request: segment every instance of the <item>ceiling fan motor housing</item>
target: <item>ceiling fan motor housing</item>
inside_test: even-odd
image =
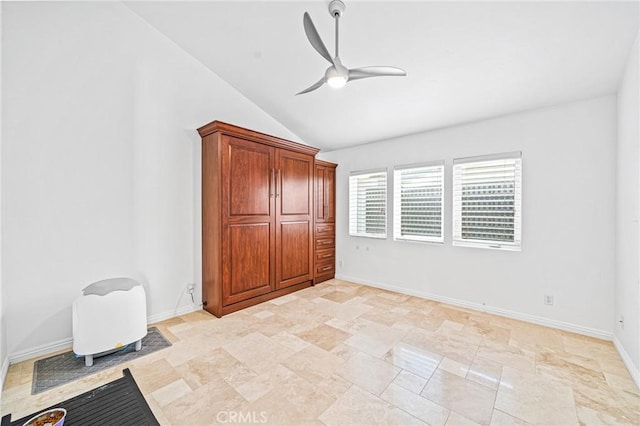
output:
[[[329,5],[329,11],[331,16],[334,17],[336,16],[341,17],[343,14],[346,8],[345,4],[342,1],[338,0],[332,0]]]

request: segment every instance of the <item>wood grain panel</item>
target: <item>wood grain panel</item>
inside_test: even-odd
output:
[[[270,257],[271,223],[253,223],[251,224],[228,224],[226,234],[228,260],[226,261],[223,288],[224,304],[228,304],[272,291],[270,276]]]
[[[315,237],[317,238],[334,237],[335,235],[335,224],[331,223],[317,223],[316,226]]]
[[[218,134],[212,134],[203,138],[202,143],[202,247],[203,254],[202,259],[202,300],[207,302],[207,310],[215,315],[220,316],[222,311],[222,296],[218,286],[221,281],[221,259],[220,220],[205,220],[205,218],[219,218],[221,214],[221,194],[220,157],[219,152],[220,146]]]
[[[323,249],[335,247],[335,237],[327,237],[323,238],[317,238],[316,241],[316,249],[320,250]]]
[[[315,222],[320,223],[325,221],[325,173],[328,169],[324,166],[316,165],[315,174],[315,186],[314,191],[315,195],[314,200]]]
[[[335,213],[336,209],[335,204],[335,190],[336,186],[335,183],[336,167],[334,164],[332,167],[327,167],[325,174],[324,184],[325,192],[325,222],[335,222]]]
[[[312,201],[310,201],[313,188],[313,158],[307,155],[291,152],[279,151],[280,155],[278,164],[279,184],[280,188],[279,195],[280,214],[285,216],[290,215],[308,215],[311,213]]]
[[[327,248],[329,249],[316,250],[316,263],[319,263],[325,261],[331,260],[335,260],[335,248]]]
[[[282,249],[281,264],[281,280],[283,281],[302,276],[308,276],[311,271],[309,257],[309,242],[311,238],[309,231],[309,221],[301,222],[283,223],[280,228]]]
[[[319,160],[315,160],[315,165],[314,188],[314,201],[315,237],[314,235],[315,247],[315,252],[314,283],[318,283],[333,278],[335,274],[335,188],[336,164]]]
[[[229,216],[264,215],[270,215],[273,179],[273,152],[271,148],[256,143],[235,138],[228,137],[228,161],[227,166],[228,212]]]

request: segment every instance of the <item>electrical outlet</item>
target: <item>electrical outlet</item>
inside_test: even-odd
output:
[[[554,305],[554,296],[552,295],[544,295],[544,304],[547,305]]]
[[[193,293],[195,290],[195,284],[192,283],[187,286],[187,292],[189,293]]]
[[[344,261],[342,260],[339,261],[339,266],[342,268],[344,265]]]

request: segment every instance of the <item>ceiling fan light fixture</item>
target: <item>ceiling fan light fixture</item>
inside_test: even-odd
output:
[[[340,60],[337,56],[334,60],[335,64],[327,69],[325,73],[325,80],[328,85],[333,88],[340,88],[344,86],[348,80],[348,70],[341,64]]]
[[[303,24],[306,36],[313,48],[332,65],[326,71],[324,77],[306,89],[296,94],[298,95],[314,91],[326,83],[333,88],[342,88],[348,81],[374,77],[387,76],[406,76],[406,72],[400,68],[384,66],[377,66],[349,69],[342,64],[339,55],[339,20],[345,10],[345,4],[340,0],[332,0],[329,6],[329,13],[335,21],[335,56],[332,57],[319,35],[308,12],[305,12],[303,16]]]
[[[347,79],[345,76],[335,75],[327,78],[327,83],[330,87],[335,88],[341,88],[346,85]]]

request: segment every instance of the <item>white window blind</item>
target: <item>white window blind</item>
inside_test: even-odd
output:
[[[405,166],[399,166],[394,169],[394,239],[399,240],[407,240],[437,242],[443,242],[443,202],[444,180],[444,162],[429,164]]]
[[[498,155],[454,160],[453,181],[454,190],[453,199],[453,245],[460,245],[495,248],[511,250],[520,250],[521,242],[521,205],[522,189],[521,166],[521,152]]]
[[[379,238],[386,238],[386,211],[387,189],[387,171],[385,169],[365,172],[352,172],[349,181],[349,233],[353,236],[359,236]]]

